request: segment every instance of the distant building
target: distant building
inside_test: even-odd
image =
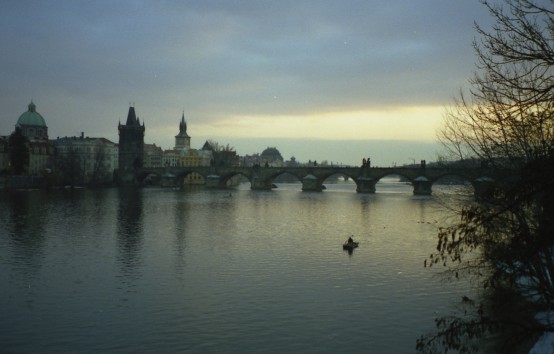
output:
[[[180,152],[180,166],[209,166],[211,157],[211,151],[192,149],[182,149]]]
[[[105,138],[85,137],[82,132],[80,137],[69,137],[59,138],[53,141],[57,152],[56,160],[57,170],[64,176],[67,181],[68,177],[73,183],[82,184],[105,184],[113,182],[114,171],[118,169],[119,159],[119,149],[117,144]]]
[[[136,170],[142,168],[144,163],[144,139],[145,129],[144,122],[141,126],[139,119],[136,115],[134,107],[130,106],[129,109],[127,119],[123,126],[120,122],[118,125],[119,137],[119,164],[118,179],[121,184],[132,184],[136,183],[135,174]]]
[[[265,160],[264,164],[265,163],[266,163],[273,167],[280,167],[284,166],[284,161],[282,156],[278,149],[275,147],[268,147],[262,152],[260,156],[262,160]]]
[[[198,166],[209,166],[212,158],[212,151],[204,149],[199,150],[191,148],[191,138],[187,132],[187,124],[183,113],[179,126],[179,133],[175,137],[175,147],[171,150],[165,150],[164,153],[163,162],[164,166],[173,167]],[[195,173],[191,173],[185,177],[183,184],[204,184],[205,182],[202,176]]]
[[[8,172],[9,163],[8,146],[8,137],[0,136],[0,174],[4,174]]]
[[[247,167],[258,166],[262,164],[262,160],[259,153],[254,153],[256,154],[249,155],[245,155],[240,157],[240,166],[242,166]]]
[[[163,157],[164,153],[161,147],[156,146],[156,144],[144,144],[144,167],[151,168],[158,168],[164,166],[163,161]]]
[[[36,175],[51,169],[52,165],[52,159],[55,153],[54,147],[53,146],[48,139],[48,128],[44,118],[36,110],[36,105],[31,101],[26,112],[20,115],[15,127],[21,129],[22,134],[27,138],[28,142],[29,158],[29,162],[27,170],[27,175]],[[10,157],[5,157],[8,162]]]
[[[285,164],[281,154],[277,148],[273,147],[268,147],[260,154],[247,155],[241,158],[242,165],[247,167],[252,166],[262,166],[279,167],[283,167]]]
[[[240,159],[236,152],[233,148],[228,145],[226,146],[219,145],[217,142],[212,142],[214,146],[208,141],[206,141],[202,148],[202,150],[211,152],[212,156],[210,162],[210,166],[225,167],[235,167],[240,165]]]
[[[181,166],[180,161],[180,151],[176,149],[172,149],[170,150],[164,150],[163,153],[163,158],[162,162],[164,167],[176,167]]]
[[[297,162],[295,157],[293,156],[292,156],[289,161],[285,161],[285,166],[290,167],[296,167],[300,166],[300,163]]]
[[[48,141],[48,128],[46,124],[45,119],[36,110],[36,106],[32,101],[28,106],[28,111],[24,112],[19,118],[15,127],[19,127],[22,131],[23,135],[31,141]]]
[[[210,166],[214,165],[214,152],[212,147],[208,141],[207,142],[206,140],[201,149],[203,157],[202,166]]]

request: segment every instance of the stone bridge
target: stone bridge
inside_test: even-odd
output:
[[[252,190],[270,190],[276,177],[283,174],[289,174],[295,176],[302,184],[302,191],[322,191],[324,181],[329,177],[337,174],[345,176],[353,180],[356,184],[356,192],[361,193],[375,193],[377,182],[384,177],[391,175],[398,175],[403,177],[413,185],[413,194],[418,195],[430,195],[432,191],[432,185],[438,180],[444,177],[455,177],[464,179],[471,183],[477,197],[489,189],[492,185],[511,176],[511,171],[503,171],[480,168],[443,168],[421,167],[414,168],[406,167],[334,167],[330,166],[320,167],[226,167],[182,166],[184,167],[150,168],[143,168],[138,171],[136,177],[141,184],[148,175],[169,176],[177,181],[177,185],[182,184],[184,177],[191,173],[197,173],[203,177],[208,188],[225,188],[232,177],[242,175],[250,181]]]

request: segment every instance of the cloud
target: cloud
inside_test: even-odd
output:
[[[5,3],[0,18],[0,45],[4,52],[0,59],[0,78],[1,134],[8,134],[30,100],[34,99],[45,118],[53,135],[65,135],[84,130],[116,139],[117,130],[110,133],[109,128],[125,117],[128,102],[136,102],[137,111],[154,131],[161,131],[179,119],[181,111],[204,128],[212,125],[215,136],[226,132],[214,130],[238,117],[260,120],[263,125],[272,117],[278,122],[284,116],[309,120],[333,111],[339,119],[349,112],[397,110],[403,107],[443,107],[471,75],[474,60],[471,44],[474,34],[472,21],[487,22],[486,12],[477,0],[452,2],[437,0],[407,1],[257,1],[80,1],[60,0],[49,2],[20,0]],[[390,121],[397,119],[391,112]]]

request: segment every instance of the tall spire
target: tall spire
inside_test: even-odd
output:
[[[126,125],[130,126],[131,125],[138,125],[138,121],[136,117],[135,110],[133,106],[130,106],[126,123]]]
[[[179,125],[179,132],[181,133],[185,133],[186,135],[187,126],[184,116],[184,112],[183,112],[181,121]]]
[[[179,131],[178,135],[175,136],[175,149],[191,148],[190,147],[190,137],[187,133],[187,126],[184,115],[184,111],[179,125]]]

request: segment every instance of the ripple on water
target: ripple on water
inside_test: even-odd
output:
[[[8,286],[0,294],[4,321],[0,325],[0,340],[11,351],[33,352],[39,350],[59,352],[85,351],[178,352],[410,352],[421,332],[433,329],[433,315],[448,308],[459,293],[445,288],[423,264],[423,258],[434,248],[435,226],[427,221],[438,219],[442,210],[433,207],[433,198],[416,199],[396,186],[389,195],[382,185],[377,195],[365,196],[333,187],[330,193],[305,193],[284,187],[269,193],[206,191],[139,190],[131,193],[116,190],[88,191],[71,195],[56,191],[32,197],[34,203],[0,199],[0,213],[10,216],[0,222],[0,281]],[[354,235],[361,245],[351,254],[342,250],[342,243],[349,235]],[[35,222],[31,228],[21,221],[32,217]],[[42,208],[31,207],[38,201]]]

